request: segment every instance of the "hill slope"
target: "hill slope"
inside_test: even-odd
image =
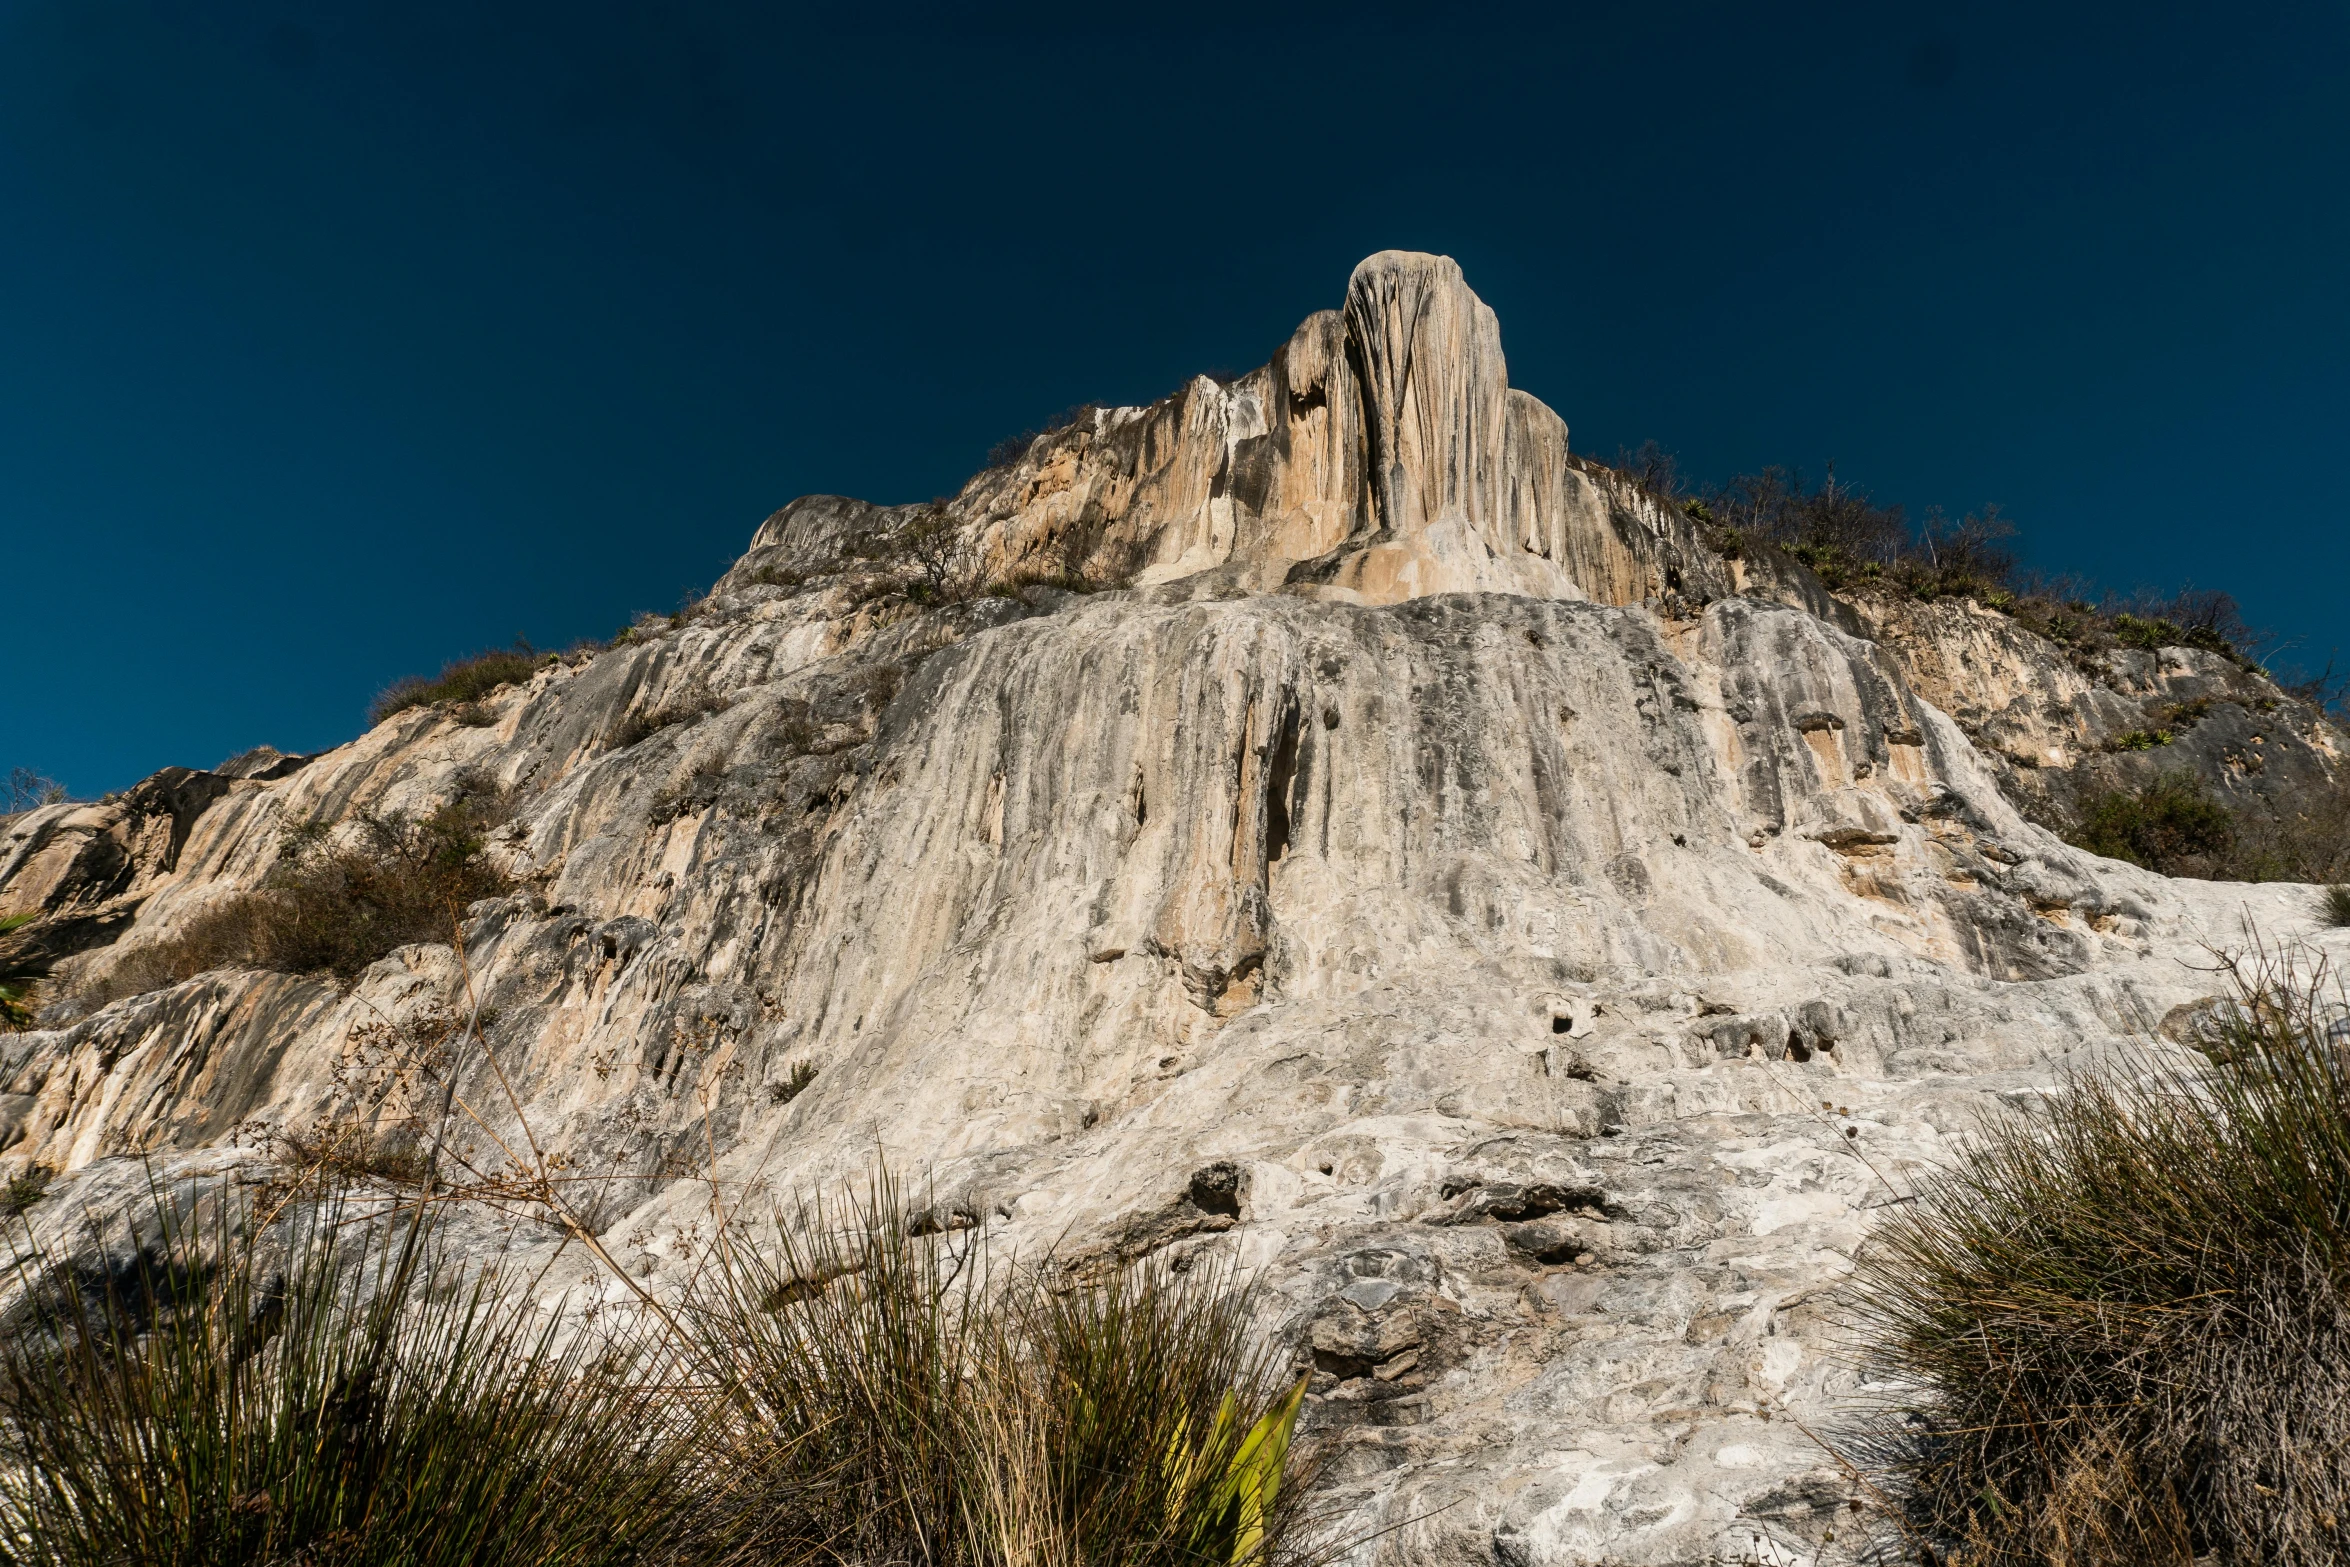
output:
[[[1345,1430],[1331,1496],[1397,1560],[1661,1563],[1814,1554],[1851,1486],[1804,1434],[1847,1394],[1825,1295],[1870,1215],[1990,1097],[2029,1092],[2206,994],[2201,942],[2312,931],[2307,889],[2172,881],[2073,849],[2023,816],[2000,783],[2069,724],[2122,723],[2045,642],[1954,605],[1872,621],[1782,556],[1723,560],[1687,521],[1569,452],[1563,421],[1508,383],[1495,320],[1444,258],[1383,253],[1255,373],[1137,409],[1092,410],[935,509],[811,497],[783,509],[694,613],[464,705],[414,706],[329,754],[159,775],[118,800],[20,815],[0,838],[0,911],[43,910],[71,979],[99,986],[273,874],[292,830],[495,797],[508,817],[486,850],[516,889],[470,908],[464,943],[402,946],[345,992],[328,980],[229,967],[137,994],[7,1041],[2,1167],[68,1175],[35,1216],[53,1234],[138,1187],[140,1152],[180,1170],[258,1159],[256,1135],[372,1116],[369,1041],[478,1001],[509,1103],[477,1056],[459,1086],[604,1182],[603,1235],[649,1289],[676,1287],[717,1182],[730,1199],[891,1163],[931,1184],[940,1215],[1033,1253],[1229,1248],[1267,1280],[1279,1331],[1314,1370],[1312,1421]],[[2338,777],[2340,735],[2293,708],[2289,766]],[[2148,679],[2223,678],[2165,649]]]

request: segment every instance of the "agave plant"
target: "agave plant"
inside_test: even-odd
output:
[[[1167,1466],[1171,1510],[1197,1517],[1188,1541],[1192,1554],[1217,1562],[1249,1565],[1264,1560],[1268,1521],[1276,1515],[1283,1472],[1308,1381],[1303,1376],[1276,1405],[1260,1416],[1234,1448],[1231,1441],[1240,1424],[1236,1397],[1228,1390],[1203,1441],[1192,1441],[1187,1422],[1179,1425],[1170,1443]]]

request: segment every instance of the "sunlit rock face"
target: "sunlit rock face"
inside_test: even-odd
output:
[[[2122,722],[2036,637],[1951,610],[1866,620],[1785,559],[1719,560],[1689,526],[1570,453],[1560,417],[1508,384],[1497,323],[1448,258],[1381,253],[1256,372],[1138,409],[1095,410],[970,482],[946,508],[967,574],[1002,591],[923,604],[878,592],[922,510],[816,496],[786,506],[684,622],[551,665],[468,714],[412,709],[331,753],[164,774],[104,804],[49,807],[0,823],[0,911],[51,910],[92,975],[269,873],[289,827],[432,806],[486,779],[520,802],[491,848],[524,890],[471,908],[463,943],[399,950],[346,993],[311,978],[221,970],[5,1041],[0,1167],[70,1174],[33,1216],[57,1237],[166,1172],[266,1160],[267,1134],[365,1111],[369,1031],[480,1003],[489,1021],[459,1088],[502,1138],[537,1143],[595,1178],[608,1248],[651,1289],[678,1289],[711,1206],[858,1174],[878,1155],[1009,1249],[1129,1257],[1229,1251],[1262,1281],[1265,1325],[1312,1375],[1311,1422],[1337,1435],[1328,1499],[1365,1559],[1535,1564],[1849,1560],[1866,1532],[1849,1479],[1808,1436],[1844,1419],[1859,1380],[1840,1353],[1833,1288],[1875,1210],[1948,1152],[1981,1105],[2047,1087],[2069,1063],[2152,1042],[2166,1013],[2210,990],[2202,943],[2262,930],[2315,940],[2305,889],[2174,882],[2078,852],[2027,821],[2001,787],[2018,763],[1968,732],[2046,748],[2063,722]],[[2295,766],[2338,767],[2340,735],[2294,707]],[[567,1261],[547,1287],[624,1300],[619,1282]],[[1040,579],[1132,582],[1078,594]]]

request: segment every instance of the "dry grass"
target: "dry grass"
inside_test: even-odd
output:
[[[480,699],[504,685],[524,683],[557,655],[539,653],[524,642],[512,648],[490,650],[448,663],[435,677],[408,677],[393,683],[376,697],[369,707],[370,725],[379,725],[396,714],[420,706],[456,704],[460,722],[479,724],[489,720],[477,711]]]
[[[514,882],[486,856],[486,834],[509,815],[511,805],[496,790],[477,785],[421,819],[393,813],[361,813],[341,837],[316,828],[289,835],[278,866],[259,889],[233,895],[189,920],[173,937],[128,949],[77,987],[76,1000],[89,1007],[176,983],[216,968],[237,967],[328,975],[345,984],[400,945],[448,940],[471,902],[510,893]]]
[[[246,1190],[251,1203],[320,1216],[310,1234],[331,1249],[364,1188],[373,1224],[354,1231],[372,1251],[348,1268],[331,1250],[272,1274],[249,1243],[267,1223],[225,1222],[208,1251],[166,1237],[111,1246],[135,1292],[122,1312],[76,1288],[0,1353],[19,1418],[0,1460],[0,1561],[91,1567],[100,1562],[416,1564],[917,1567],[1305,1567],[1315,1561],[1299,1500],[1314,1461],[1290,1450],[1303,1393],[1253,1328],[1250,1294],[1210,1260],[1077,1275],[1051,1266],[991,1269],[982,1218],[968,1207],[906,1204],[884,1171],[858,1201],[787,1203],[766,1227],[739,1223],[713,1200],[716,1240],[680,1238],[695,1265],[682,1302],[655,1294],[605,1246],[594,1196],[606,1186],[533,1134],[467,978],[463,998],[359,1033],[339,1111],[302,1132],[253,1128],[277,1158],[271,1184]],[[582,1329],[621,1335],[591,1361],[543,1320],[474,1273],[386,1266],[393,1213],[429,1220],[460,1205],[565,1237],[635,1298],[627,1311],[590,1302]],[[291,1362],[252,1361],[243,1327],[273,1314]],[[135,1449],[127,1433],[160,1429],[197,1433],[181,1445]],[[357,1419],[367,1444],[355,1482],[340,1446]],[[62,1346],[88,1361],[74,1379],[46,1376]],[[386,1389],[446,1389],[440,1400],[377,1396]]]
[[[1288,1387],[1249,1326],[1249,1294],[1204,1262],[1191,1276],[1148,1267],[1085,1283],[1049,1268],[988,1277],[986,1249],[969,1215],[910,1210],[884,1175],[859,1200],[835,1207],[803,1201],[779,1215],[764,1249],[730,1244],[688,1320],[735,1417],[722,1493],[736,1561],[893,1562],[1009,1567],[1287,1562],[1301,1557],[1298,1466],[1287,1449],[1302,1386]]]
[[[664,1378],[658,1346],[614,1334],[566,1334],[530,1300],[525,1277],[508,1284],[437,1248],[425,1209],[398,1223],[339,1206],[304,1211],[276,1226],[248,1193],[194,1191],[184,1207],[158,1189],[141,1233],[113,1238],[125,1265],[108,1273],[32,1249],[18,1265],[27,1305],[0,1358],[0,1559],[29,1566],[322,1567],[614,1567],[679,1559],[694,1501],[685,1466],[695,1450],[693,1421],[658,1396]]]
[[[1954,1169],[1923,1184],[1866,1247],[1850,1298],[1880,1371],[1916,1393],[1848,1450],[1887,1471],[1928,1558],[1988,1567],[2129,1567],[2206,1560],[2223,1567],[2335,1565],[2350,1551],[2350,1045],[2332,1037],[2341,991],[2327,973],[2261,953],[2230,968],[2234,998],[2211,1049],[2223,1064],[2198,1073],[2165,1066],[2076,1077],[2038,1111],[1992,1121]]]

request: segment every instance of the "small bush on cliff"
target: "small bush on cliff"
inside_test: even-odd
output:
[[[725,710],[727,702],[703,685],[695,684],[681,688],[656,706],[624,715],[605,738],[605,747],[611,750],[626,749],[667,728],[695,723],[706,717]]]
[[[2335,1037],[2339,987],[2277,963],[2239,972],[2209,1050],[2226,1064],[2199,1072],[2147,1062],[2076,1077],[2039,1110],[1996,1118],[1952,1169],[1923,1183],[1863,1248],[1850,1299],[1880,1372],[1920,1392],[1849,1451],[1890,1469],[1922,1541],[1942,1559],[1978,1567],[2142,1567],[2209,1560],[2221,1567],[2317,1567],[2350,1558],[2350,1053]]]
[[[2319,899],[2318,916],[2321,924],[2336,928],[2350,928],[2350,886],[2334,885],[2323,888]]]
[[[278,865],[258,889],[234,895],[188,921],[174,937],[125,952],[78,991],[81,1002],[90,1006],[172,984],[221,967],[249,967],[293,973],[324,973],[348,984],[373,963],[404,944],[449,940],[468,903],[512,892],[514,882],[486,855],[486,834],[509,814],[507,802],[494,789],[477,785],[426,816],[362,812],[340,838],[316,827],[289,834]]]
[[[45,951],[26,928],[35,925],[39,916],[27,912],[0,921],[0,1026],[19,1031],[31,1025],[34,1012],[32,1000],[36,984],[50,975],[51,967]]]
[[[501,685],[524,683],[554,655],[540,654],[522,642],[512,648],[486,651],[445,665],[436,677],[408,677],[393,683],[377,696],[369,709],[370,725],[379,725],[398,713],[414,707],[441,704],[474,704]]]
[[[269,1233],[257,1202],[216,1191],[209,1221],[187,1218],[158,1193],[142,1235],[120,1237],[129,1264],[109,1277],[36,1252],[18,1266],[29,1305],[0,1359],[0,1559],[30,1567],[249,1567],[296,1563],[357,1567],[594,1567],[645,1562],[674,1541],[692,1494],[679,1483],[695,1426],[665,1391],[654,1354],[641,1342],[594,1332],[562,1333],[521,1287],[508,1287],[436,1250],[426,1212],[390,1225],[332,1206]]]
[[[71,797],[63,785],[27,767],[11,768],[5,778],[0,780],[0,816],[16,814],[43,806],[67,802]]]
[[[2334,883],[2350,875],[2350,782],[2306,788],[2232,809],[2193,775],[2173,772],[2141,785],[2090,796],[2067,837],[2078,846],[2168,875],[2217,880]],[[2171,744],[2168,733],[2156,737],[2124,736],[2109,749],[2133,750],[2136,738]]]
[[[2088,799],[2072,841],[2090,852],[2139,865],[2166,875],[2217,876],[2237,839],[2232,813],[2202,783],[2188,774],[2166,774],[2137,789],[2113,791]]]

